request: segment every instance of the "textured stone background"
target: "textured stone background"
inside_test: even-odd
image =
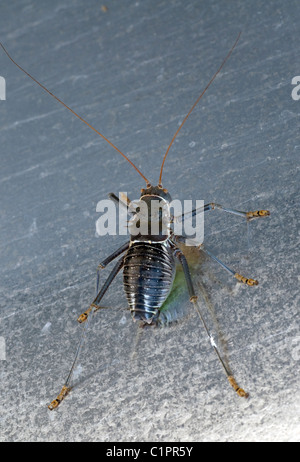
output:
[[[94,297],[96,264],[124,242],[124,236],[95,237],[96,204],[110,192],[126,191],[135,198],[144,184],[134,170],[111,148],[19,71],[0,49],[0,75],[6,79],[6,101],[0,101],[1,170],[0,177],[1,217],[0,227],[1,341],[1,441],[299,441],[299,382],[300,342],[298,309],[299,218],[299,101],[293,101],[291,79],[299,74],[299,34],[300,6],[298,1],[152,1],[106,0],[107,12],[97,0],[19,0],[14,2],[2,1],[0,9],[0,38],[16,60],[84,117],[128,155],[153,182],[157,181],[162,157],[181,120],[226,55],[240,30],[242,34],[238,47],[185,126],[169,154],[164,173],[164,183],[174,198],[213,201],[243,210],[271,209],[271,218],[251,223],[251,252],[247,248],[247,229],[243,220],[216,212],[205,218],[205,240],[211,250],[233,268],[260,281],[259,287],[247,288],[236,283],[213,262],[188,251],[197,293],[205,293],[206,303],[202,302],[204,313],[240,385],[250,393],[249,401],[238,398],[228,385],[222,369],[190,304],[183,284],[171,302],[174,309],[184,311],[187,316],[173,327],[143,331],[139,339],[126,307],[120,275],[103,301],[114,309],[101,311],[94,319],[76,373],[78,385],[55,413],[46,408],[61,388],[73,358],[80,330],[75,320]]]

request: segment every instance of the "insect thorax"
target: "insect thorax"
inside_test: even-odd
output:
[[[151,187],[142,190],[141,198],[135,202],[135,213],[129,223],[129,229],[132,241],[162,242],[169,239],[171,232],[171,225],[172,219],[170,211],[170,205],[171,197],[167,191],[157,186],[155,187]]]

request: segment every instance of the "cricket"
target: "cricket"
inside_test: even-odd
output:
[[[135,207],[131,207],[129,198],[123,199],[112,193],[108,196],[119,207],[125,208],[137,232],[130,234],[130,239],[107,257],[97,266],[97,294],[84,313],[78,317],[78,322],[83,325],[81,335],[70,370],[60,392],[48,407],[51,411],[57,408],[72,389],[72,378],[79,356],[87,326],[92,315],[101,309],[101,300],[119,272],[123,270],[123,285],[132,319],[141,327],[158,325],[162,315],[161,308],[171,291],[176,271],[176,264],[179,263],[182,267],[191,304],[196,311],[203,326],[206,335],[224,371],[229,383],[238,396],[248,398],[248,393],[240,387],[227,366],[206,322],[194,287],[188,263],[181,247],[187,245],[188,236],[183,233],[178,235],[174,230],[174,224],[210,211],[218,211],[238,216],[247,222],[271,215],[268,210],[242,211],[232,209],[216,203],[208,203],[199,208],[195,208],[192,212],[178,216],[173,216],[170,211],[171,194],[163,185],[162,180],[165,163],[170,150],[180,131],[195,108],[231,55],[240,40],[241,31],[227,55],[206,86],[188,112],[173,136],[163,157],[159,177],[157,183],[152,184],[148,178],[138,169],[136,165],[107,138],[31,75],[12,58],[1,42],[0,46],[7,56],[17,67],[52,97],[109,144],[116,151],[132,166],[145,183],[145,187],[141,189],[139,202]],[[207,249],[203,243],[198,246],[199,252],[203,252],[240,283],[254,288],[259,283],[256,279],[245,277],[229,267]],[[103,285],[99,289],[100,282],[99,273],[114,261],[116,262]],[[155,223],[155,232],[152,231]]]

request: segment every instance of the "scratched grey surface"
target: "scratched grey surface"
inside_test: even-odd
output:
[[[209,325],[213,329],[239,384],[251,394],[247,401],[237,397],[230,387],[195,314],[191,313],[184,285],[172,303],[188,315],[174,327],[142,331],[140,339],[127,311],[120,275],[102,303],[113,308],[95,316],[76,372],[77,386],[57,411],[50,413],[46,406],[58,393],[69,369],[80,331],[75,319],[94,297],[96,264],[125,241],[120,235],[95,238],[96,204],[110,192],[126,191],[135,199],[144,183],[124,159],[19,71],[0,50],[0,73],[6,80],[6,101],[0,101],[1,170],[0,181],[1,215],[0,273],[1,277],[1,416],[0,441],[300,441],[299,410],[299,390],[300,340],[298,311],[299,211],[299,102],[291,98],[291,79],[299,73],[299,33],[300,7],[298,1],[249,2],[193,1],[106,1],[107,12],[97,0],[41,1],[26,0],[0,3],[0,38],[15,59],[124,151],[153,182],[157,181],[162,156],[179,124],[232,45],[240,29],[243,33],[237,49],[185,126],[169,154],[164,173],[164,184],[175,198],[213,201],[244,210],[271,209],[271,218],[257,221],[251,227],[249,252],[245,222],[216,212],[206,218],[205,239],[211,250],[233,268],[260,281],[258,288],[241,287],[209,259],[197,260],[194,252],[188,252],[198,295],[205,292],[207,303],[201,302]]]

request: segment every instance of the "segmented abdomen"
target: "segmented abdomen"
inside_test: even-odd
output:
[[[155,243],[136,242],[131,245],[124,259],[123,281],[125,291],[129,306],[135,320],[142,320],[149,322],[158,316],[159,310],[171,290],[175,274],[175,264],[172,252],[167,240],[166,243]]]

